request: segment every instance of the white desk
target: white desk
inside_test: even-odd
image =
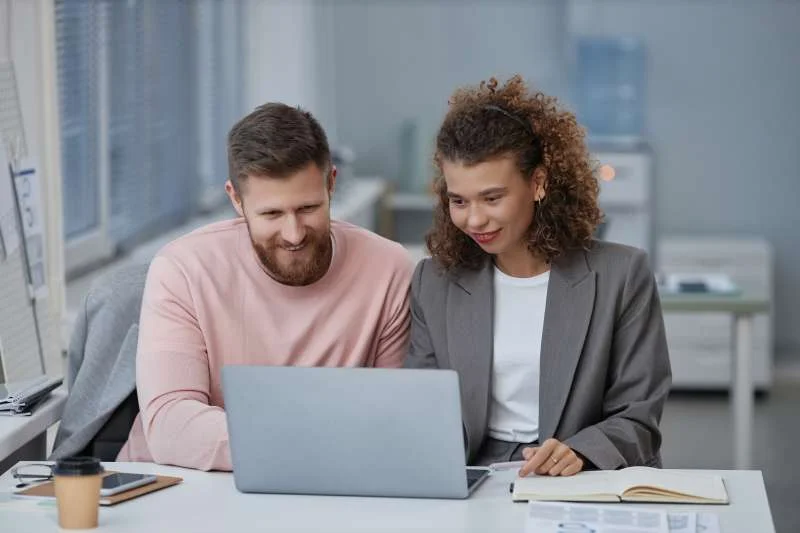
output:
[[[46,456],[46,430],[60,419],[66,402],[67,392],[63,386],[51,392],[50,397],[37,407],[31,416],[0,416],[0,467],[4,471],[19,460],[43,460]]]
[[[224,531],[317,531],[334,532],[433,531],[519,533],[524,531],[526,505],[512,503],[508,488],[514,472],[505,472],[487,480],[468,500],[438,500],[242,494],[235,489],[232,474],[209,473],[144,463],[105,463],[106,468],[120,471],[169,474],[184,477],[183,484],[124,503],[100,510],[99,531],[127,532],[156,531],[219,532]],[[724,476],[732,503],[727,506],[667,505],[657,507],[678,512],[702,511],[718,513],[723,533],[775,533],[761,473],[757,471],[715,471]],[[30,500],[9,503],[5,496],[15,483],[7,471],[0,479],[0,513],[3,523],[14,521],[14,531],[20,533],[53,531],[57,522],[55,506],[37,506]]]
[[[751,297],[746,294],[717,296],[706,294],[679,294],[662,292],[660,296],[663,312],[719,312],[731,314],[733,322],[733,381],[732,386],[734,467],[738,469],[746,469],[751,467],[752,455],[754,405],[754,389],[752,373],[752,332],[754,315],[769,310],[769,302],[762,298]]]

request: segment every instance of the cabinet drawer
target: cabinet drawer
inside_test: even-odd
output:
[[[731,383],[732,353],[728,350],[678,349],[676,350],[670,349],[670,357],[672,372],[673,389],[728,389]],[[752,375],[754,383],[758,388],[768,388],[772,383],[772,364],[770,359],[755,357],[754,353]]]
[[[669,350],[678,349],[697,349],[727,352],[732,348],[733,334],[733,327],[732,320],[728,314],[706,313],[664,313],[664,322]],[[769,329],[771,325],[767,315],[759,315],[754,318],[752,337],[754,358],[766,357],[771,359],[771,345],[772,333]]]

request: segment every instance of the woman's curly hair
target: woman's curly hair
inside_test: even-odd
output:
[[[455,90],[449,101],[449,109],[437,135],[434,162],[437,172],[433,188],[439,199],[434,214],[434,225],[425,240],[433,258],[448,271],[457,268],[477,269],[483,264],[487,255],[477,244],[454,225],[450,216],[446,185],[442,171],[442,163],[446,161],[472,165],[507,156],[513,156],[524,179],[530,180],[538,166],[545,171],[545,197],[536,205],[533,220],[528,231],[528,247],[535,254],[550,262],[569,249],[587,247],[602,216],[597,203],[598,186],[584,141],[584,133],[573,114],[559,107],[556,99],[538,92],[531,93],[522,78],[517,74],[500,87],[495,77],[478,85]]]

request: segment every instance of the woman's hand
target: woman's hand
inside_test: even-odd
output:
[[[556,476],[571,476],[581,471],[584,466],[584,461],[568,446],[555,439],[548,439],[539,447],[530,447],[523,449],[523,457],[528,462],[519,470],[519,475],[523,477],[533,474]]]

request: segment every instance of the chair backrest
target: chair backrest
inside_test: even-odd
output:
[[[137,393],[135,389],[114,412],[93,438],[89,442],[79,455],[96,457],[102,461],[114,461],[127,440],[132,426],[139,411]]]
[[[105,461],[113,461],[127,440],[131,428],[139,411],[135,382],[135,357],[136,329],[148,267],[147,263],[124,265],[96,279],[84,301],[85,309],[75,327],[68,358],[70,395],[56,442],[56,448],[61,441],[69,439],[71,434],[78,435],[101,420],[100,407],[111,402],[120,402],[100,428],[85,444],[79,440],[75,445],[82,446],[81,455],[95,456]],[[107,383],[101,394],[108,395],[97,399],[97,383]],[[85,439],[91,435],[86,434],[80,439]],[[70,454],[79,450],[69,449]]]

